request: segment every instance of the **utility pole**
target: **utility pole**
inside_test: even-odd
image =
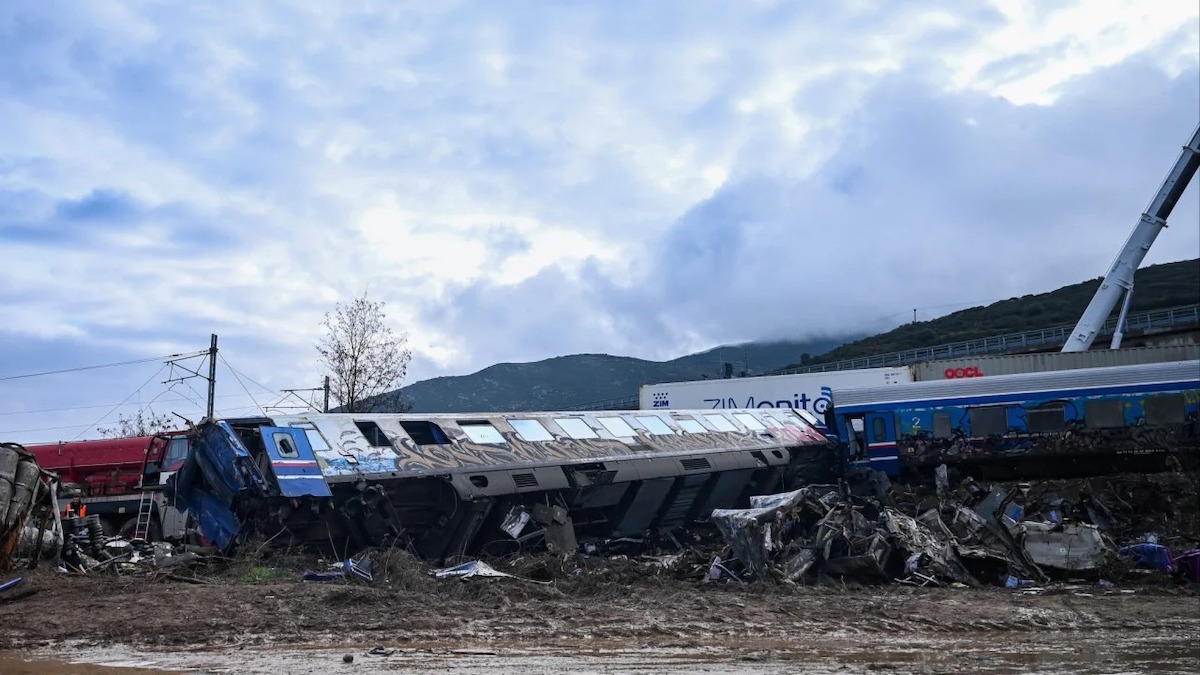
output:
[[[207,406],[207,417],[211,419],[214,414],[215,391],[216,371],[216,361],[218,349],[218,338],[217,334],[211,334],[211,340],[208,354],[209,364],[208,383]]]
[[[328,414],[329,410],[330,388],[330,376],[326,375],[324,378],[324,399],[323,412]]]

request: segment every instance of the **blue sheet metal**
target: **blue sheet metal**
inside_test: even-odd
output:
[[[325,481],[312,448],[303,429],[265,426],[260,429],[270,462],[271,469],[278,484],[280,494],[286,497],[300,497],[305,496],[328,497],[332,494]]]

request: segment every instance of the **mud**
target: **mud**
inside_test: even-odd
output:
[[[588,572],[543,584],[508,579],[435,581],[419,574],[390,573],[389,582],[305,584],[294,569],[231,571],[197,585],[160,578],[67,577],[43,568],[26,577],[33,594],[0,605],[0,672],[102,672],[97,667],[186,672],[426,672],[475,673],[818,672],[1195,672],[1200,670],[1200,592],[1170,583],[1114,588],[1090,584],[1061,584],[1041,591],[888,586],[851,588],[697,583],[647,575],[635,580],[603,581]],[[397,650],[388,657],[367,654],[375,646]]]

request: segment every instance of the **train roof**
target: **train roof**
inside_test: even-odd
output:
[[[320,433],[318,438],[310,437],[323,474],[329,479],[360,474],[411,474],[510,466],[549,464],[748,451],[768,451],[799,445],[818,445],[827,442],[810,418],[790,409],[574,411],[446,413],[319,413],[271,416],[270,420],[244,420],[251,425],[271,424],[282,427],[302,427]]]
[[[1181,361],[990,376],[962,379],[925,381],[859,389],[833,390],[834,409],[841,411],[859,406],[953,399],[967,397],[1009,395],[1050,391],[1077,390],[1103,390],[1107,388],[1175,383],[1200,385],[1200,360]]]

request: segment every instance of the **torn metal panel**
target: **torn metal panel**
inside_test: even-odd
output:
[[[1057,524],[1051,523],[1025,522],[1021,524],[1023,548],[1036,565],[1067,571],[1097,570],[1104,562],[1108,550],[1097,527],[1093,525],[1080,523]]]

